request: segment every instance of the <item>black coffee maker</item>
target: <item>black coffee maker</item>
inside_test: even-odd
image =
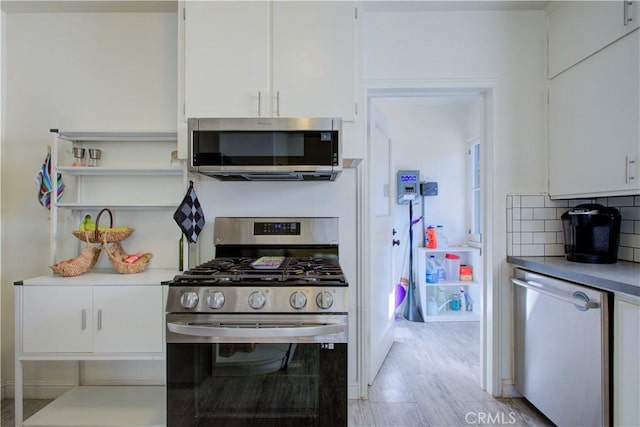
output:
[[[576,262],[600,264],[607,263],[616,263],[618,249],[621,219],[618,209],[597,204],[581,204],[566,212],[561,216],[564,236],[564,247],[567,260]]]

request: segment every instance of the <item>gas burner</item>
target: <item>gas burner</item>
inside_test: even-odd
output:
[[[257,259],[245,257],[220,257],[211,260],[189,270],[174,279],[174,284],[180,286],[194,285],[205,286],[288,286],[311,285],[315,286],[326,285],[346,286],[346,280],[336,259],[308,257],[302,258],[288,257],[276,268],[257,268],[252,265]]]

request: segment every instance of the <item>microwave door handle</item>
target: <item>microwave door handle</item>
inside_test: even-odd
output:
[[[585,311],[589,309],[594,309],[599,307],[599,303],[594,301],[590,301],[567,296],[544,289],[541,284],[533,281],[527,281],[527,282],[514,278],[510,278],[510,281],[515,285],[523,287],[531,290],[563,301],[571,304],[577,307],[581,310]]]
[[[347,327],[346,323],[324,324],[309,326],[273,327],[237,327],[198,325],[191,325],[186,322],[167,322],[168,331],[183,335],[206,337],[231,338],[251,338],[255,339],[268,338],[285,338],[308,337],[320,336],[344,333]]]

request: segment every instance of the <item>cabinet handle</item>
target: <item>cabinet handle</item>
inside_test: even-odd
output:
[[[635,180],[635,173],[634,168],[635,164],[635,160],[628,156],[625,156],[625,184],[629,184],[631,180]]]
[[[624,14],[624,24],[625,26],[632,22],[633,20],[632,16],[630,12],[630,7],[632,3],[632,2],[628,0],[624,0],[623,12]]]
[[[280,95],[278,90],[276,93],[276,116],[280,117]]]
[[[86,330],[86,309],[83,309],[81,312],[81,328],[82,330]]]
[[[102,309],[98,309],[97,318],[97,329],[100,330],[102,329]]]
[[[258,91],[258,117],[261,117],[262,114],[261,109],[261,91]]]

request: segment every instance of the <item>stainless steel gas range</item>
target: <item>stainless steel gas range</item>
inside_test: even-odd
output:
[[[171,427],[194,426],[347,426],[347,383],[348,282],[340,267],[338,253],[338,218],[216,218],[214,229],[216,258],[184,272],[169,282],[167,309],[167,425]]]

